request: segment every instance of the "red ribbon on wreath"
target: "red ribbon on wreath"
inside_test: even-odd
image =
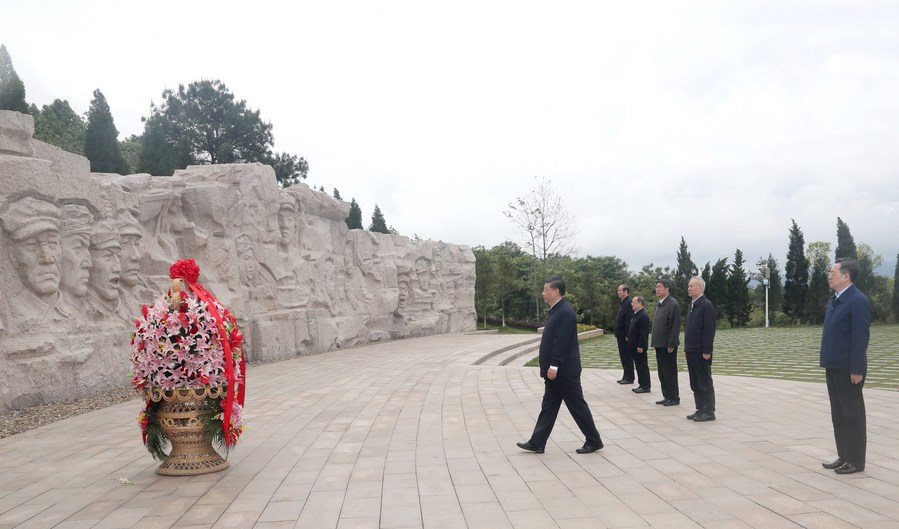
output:
[[[225,314],[219,313],[217,299],[197,282],[199,277],[200,270],[193,259],[176,261],[170,268],[170,279],[184,279],[190,288],[200,300],[204,301],[216,322],[219,333],[219,339],[225,355],[225,371],[228,387],[224,409],[222,427],[224,434],[226,447],[235,444],[229,431],[230,427],[230,419],[234,401],[243,406],[245,394],[245,362],[244,355],[241,355],[239,362],[240,370],[240,377],[235,377],[234,364],[228,333],[225,328],[225,319],[229,319],[236,326],[236,322],[231,314],[223,307]]]

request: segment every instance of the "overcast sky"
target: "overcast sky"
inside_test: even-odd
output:
[[[578,255],[616,255],[637,270],[645,264],[673,265],[680,237],[684,236],[697,265],[729,256],[739,247],[751,263],[770,252],[784,265],[791,219],[798,221],[807,241],[836,242],[836,217],[847,222],[857,242],[867,242],[884,258],[883,272],[892,275],[899,242],[899,4],[894,1],[522,2],[334,1],[39,1],[1,0],[0,36],[26,86],[28,101],[42,105],[66,98],[78,113],[86,111],[94,88],[102,89],[122,137],[143,132],[141,118],[164,89],[202,79],[219,79],[274,126],[275,149],[305,156],[311,168],[308,183],[359,201],[366,226],[376,202],[399,233],[475,246],[523,240],[501,212],[533,186],[538,175],[551,181],[578,224]]]

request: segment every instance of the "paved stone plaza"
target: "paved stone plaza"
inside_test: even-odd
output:
[[[564,409],[543,456],[521,451],[514,444],[528,438],[541,402],[542,384],[535,368],[518,367],[528,356],[503,367],[504,360],[535,346],[533,336],[449,334],[380,344],[252,367],[248,373],[246,433],[229,457],[231,468],[216,474],[183,478],[155,475],[157,464],[142,446],[136,422],[140,400],[114,406],[0,440],[0,528],[421,528],[765,528],[899,528],[899,392],[866,389],[869,427],[868,462],[866,473],[839,477],[819,464],[835,457],[825,385],[814,383],[717,376],[718,421],[697,424],[683,418],[693,411],[686,373],[680,373],[682,403],[679,407],[655,406],[659,391],[639,396],[615,383],[619,371],[585,370],[582,382],[606,448],[591,455],[574,454],[584,440]]]

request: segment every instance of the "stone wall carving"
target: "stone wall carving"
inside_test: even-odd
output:
[[[166,177],[90,173],[87,160],[33,139],[32,117],[0,110],[0,412],[128,384],[130,327],[142,303],[150,303],[168,286],[168,267],[179,258],[194,258],[202,270],[200,281],[236,315],[244,332],[248,360],[271,360],[322,352],[369,342],[440,333],[466,331],[474,329],[474,256],[468,247],[346,229],[349,205],[301,184],[279,190],[271,167],[258,164],[193,166]]]

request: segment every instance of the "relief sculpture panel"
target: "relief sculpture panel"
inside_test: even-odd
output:
[[[347,229],[348,204],[300,184],[280,190],[271,167],[258,164],[191,166],[168,177],[90,173],[85,159],[33,139],[32,117],[0,110],[0,412],[128,384],[128,344],[133,317],[168,285],[167,268],[178,259],[193,258],[202,269],[201,282],[231,309],[244,332],[248,360],[276,360],[392,339],[475,329],[474,298],[474,256],[469,247]]]

